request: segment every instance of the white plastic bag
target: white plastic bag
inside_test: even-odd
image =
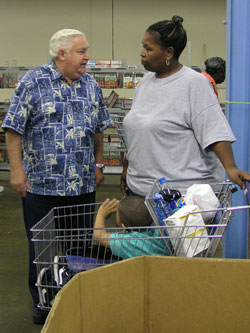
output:
[[[200,210],[213,210],[209,212],[202,212],[202,217],[205,222],[214,217],[216,213],[216,209],[220,206],[220,203],[213,190],[209,184],[194,184],[188,188],[186,194],[184,198],[186,205],[196,205],[198,206]]]
[[[192,257],[203,251],[207,249],[210,243],[206,228],[201,214],[199,213],[199,207],[196,205],[187,205],[180,208],[176,213],[169,217],[164,220],[167,228],[167,232],[170,237],[172,245],[174,248],[176,256]],[[198,212],[194,214],[189,214],[192,212]]]

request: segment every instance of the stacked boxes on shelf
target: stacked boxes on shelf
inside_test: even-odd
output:
[[[101,71],[97,73],[91,73],[91,74],[96,80],[100,86],[102,88],[111,89],[120,88],[124,88],[129,89],[136,88],[139,82],[140,82],[144,75],[143,73],[126,73],[122,75],[122,74],[118,72],[110,73],[102,72]]]
[[[28,69],[29,68],[21,67],[0,67],[0,88],[15,88],[17,85],[19,79]]]
[[[109,96],[105,100],[106,104],[109,108],[110,115],[113,122],[113,126],[104,132],[104,152],[103,156],[104,160],[104,164],[107,166],[122,166],[122,161],[125,148],[120,135],[119,130],[122,125],[123,119],[127,112],[128,111],[124,109],[130,109],[131,103],[132,103],[132,99],[119,98],[119,95],[114,91],[112,91]],[[118,121],[119,123],[119,129],[118,128]]]
[[[144,73],[130,73],[128,74],[124,74],[123,79],[123,88],[136,88],[139,83],[142,79],[144,75]]]
[[[0,68],[0,88],[15,88],[17,84],[18,80],[18,74],[17,72],[9,73],[6,69]]]
[[[120,108],[124,110],[128,110],[127,111],[131,109],[132,102],[132,98],[120,98],[115,102],[113,107],[116,108]]]
[[[107,166],[122,166],[122,160],[121,162],[122,157],[122,153],[120,152],[108,152],[108,157],[107,154],[104,154],[104,164]]]
[[[136,67],[131,68],[131,66],[126,66],[125,61],[123,60],[106,60],[89,60],[87,68],[92,69],[88,72],[96,79],[101,88],[113,89],[118,88],[135,88],[144,76],[144,70],[141,72],[137,72]],[[116,71],[112,72],[112,68],[120,70],[122,71]],[[125,70],[129,70],[128,74]],[[98,69],[98,72],[93,71]],[[107,69],[109,70],[107,73]]]
[[[119,82],[119,73],[114,72],[114,73],[108,72],[110,73],[106,73],[100,72],[98,73],[94,73],[92,74],[100,86],[102,88],[111,89],[118,88],[120,83]],[[121,60],[96,60],[94,61],[89,61],[88,67],[100,69],[101,68],[117,68],[117,66],[122,67],[124,62]]]
[[[122,166],[122,160],[121,162],[122,157],[122,153],[118,151],[116,152],[104,152],[103,157],[103,162],[105,165],[106,166]]]
[[[121,149],[122,148],[122,143],[120,137],[117,132],[114,124],[112,127],[105,131],[104,136],[104,151],[103,156],[104,164],[107,166],[120,166],[122,165],[121,161],[122,155]],[[111,117],[112,119],[112,115],[111,113]]]
[[[5,137],[4,133],[1,133],[0,131],[0,164],[3,163],[8,163],[7,156],[7,152],[5,148],[4,147],[5,141]]]
[[[119,76],[120,76],[119,73],[94,73],[93,75],[96,80],[101,88],[112,89],[118,88],[119,86],[119,81],[120,83]]]
[[[123,68],[127,65],[126,64],[125,60],[113,60],[109,59],[101,60],[103,59],[99,59],[95,60],[90,60],[87,67],[92,68]]]

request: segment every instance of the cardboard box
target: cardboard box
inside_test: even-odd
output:
[[[44,333],[58,332],[117,333],[127,333],[204,332],[250,332],[250,261],[237,259],[189,258],[165,257],[137,257],[78,274],[59,292],[42,331]]]

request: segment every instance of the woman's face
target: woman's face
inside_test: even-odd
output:
[[[143,49],[140,54],[141,58],[141,62],[145,69],[152,72],[161,73],[165,71],[166,70],[166,66],[167,50],[163,48],[160,44],[156,42],[152,35],[148,32],[145,32],[145,33],[142,40]]]

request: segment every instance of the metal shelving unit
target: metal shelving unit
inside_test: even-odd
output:
[[[114,88],[135,88],[136,85],[140,78],[142,78],[145,73],[145,69],[142,67],[132,67],[112,68],[87,68],[86,72],[94,76],[100,84],[101,88],[113,89]],[[0,88],[15,88],[16,85],[20,77],[27,71],[35,67],[0,67]],[[131,80],[125,80],[125,78],[131,78]],[[131,82],[131,84],[126,84],[126,82]],[[105,83],[103,87],[101,83]],[[113,80],[115,77],[116,81]]]
[[[20,77],[27,71],[33,67],[0,67],[0,88],[10,88],[14,89],[17,84]]]
[[[107,129],[104,133],[104,155],[103,153],[105,167],[104,174],[121,174],[122,170],[122,163],[124,156],[126,150],[124,141],[117,125],[117,119],[123,119],[129,110],[128,109],[114,108],[109,108],[110,115],[114,123],[114,127]]]

